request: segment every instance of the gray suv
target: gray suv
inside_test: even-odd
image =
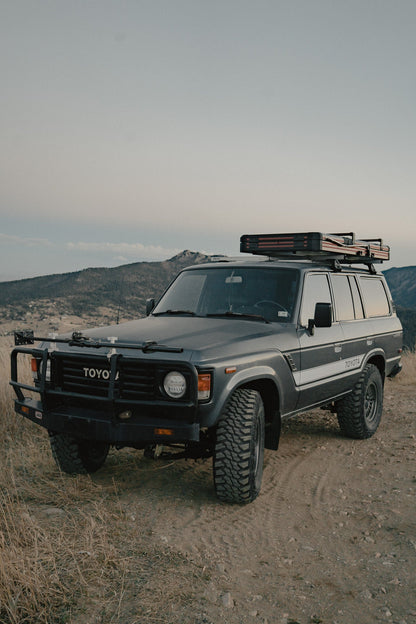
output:
[[[374,263],[385,258],[388,248],[380,241],[356,241],[355,235],[328,235],[310,233],[291,235],[242,236],[241,250],[255,255],[248,258],[228,259],[183,269],[157,303],[148,299],[146,318],[65,336],[37,338],[30,332],[16,332],[16,347],[12,353],[12,384],[16,392],[15,411],[49,430],[52,453],[59,467],[67,473],[94,472],[104,464],[110,446],[143,449],[148,456],[213,457],[214,486],[219,499],[233,503],[253,502],[261,490],[264,448],[277,450],[282,420],[322,405],[336,412],[342,434],[361,439],[373,436],[382,416],[384,378],[395,375],[401,369],[402,330],[384,278],[374,270]],[[18,380],[20,355],[31,354],[34,386],[25,385]],[[24,390],[36,390],[39,400],[25,396]],[[22,346],[41,341],[38,347]]]

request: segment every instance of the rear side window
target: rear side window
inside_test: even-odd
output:
[[[353,301],[349,281],[347,275],[332,275],[331,278],[333,288],[335,303],[337,321],[343,321],[352,320],[355,318]]]
[[[381,279],[360,276],[360,284],[363,295],[365,312],[367,317],[377,317],[390,315],[390,307],[386,292],[383,283]]]

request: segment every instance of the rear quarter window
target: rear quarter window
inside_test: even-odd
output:
[[[371,277],[360,276],[359,280],[361,289],[363,296],[365,312],[367,317],[372,317],[387,316],[391,314],[389,301],[382,280],[377,278]]]

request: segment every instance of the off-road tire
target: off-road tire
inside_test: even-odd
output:
[[[248,503],[253,501],[260,493],[263,469],[265,429],[264,406],[260,393],[251,389],[237,389],[228,401],[223,411],[217,428],[213,462],[214,483],[217,496],[220,500],[230,503]]]
[[[357,439],[365,439],[371,437],[376,431],[379,425],[381,419],[383,406],[383,384],[381,375],[379,370],[374,364],[367,364],[362,373],[351,394],[336,403],[336,408],[339,425],[342,433],[349,437]]]
[[[96,472],[104,463],[108,454],[110,445],[105,442],[82,440],[68,434],[49,431],[49,436],[52,454],[59,468],[63,471],[69,474],[86,474]]]

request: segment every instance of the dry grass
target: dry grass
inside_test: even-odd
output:
[[[183,558],[152,542],[152,531],[144,518],[139,526],[132,523],[121,507],[116,487],[111,478],[97,483],[89,476],[69,477],[59,472],[52,459],[46,432],[13,412],[13,390],[8,384],[10,372],[10,349],[3,340],[0,350],[0,432],[3,445],[0,461],[0,624],[97,624],[112,623],[133,624],[146,621],[165,623],[173,620],[161,607],[167,600],[186,605],[194,576],[199,573]]]
[[[403,368],[400,374],[393,380],[399,385],[407,386],[416,384],[416,353],[414,352],[406,351],[402,358],[402,362]]]

